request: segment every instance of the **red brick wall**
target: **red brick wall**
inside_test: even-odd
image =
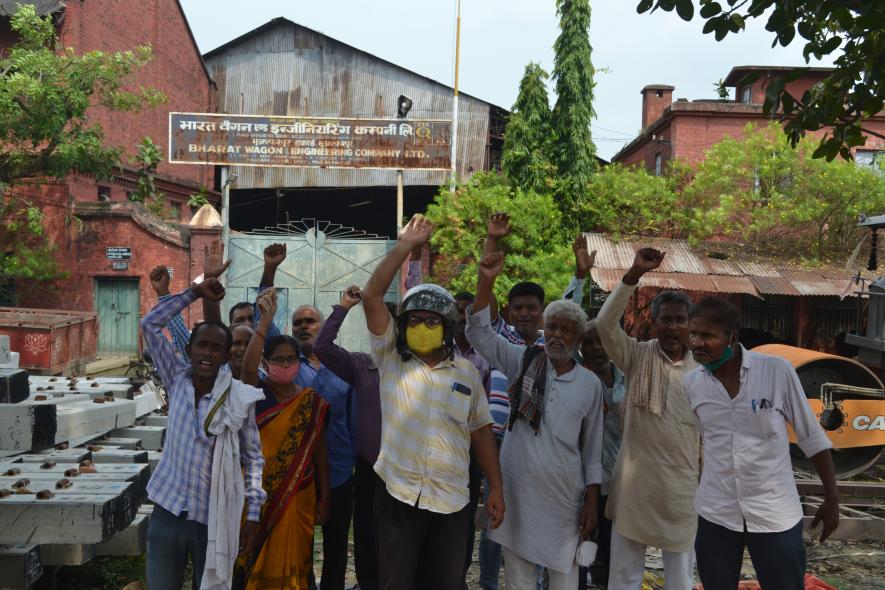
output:
[[[659,119],[663,112],[672,102],[672,98],[673,90],[671,89],[648,87],[643,89],[642,94],[642,127],[643,129],[650,125]],[[662,96],[657,96],[659,92]]]
[[[139,113],[110,113],[98,106],[90,111],[91,119],[103,127],[108,144],[123,147],[131,154],[135,154],[135,146],[146,135],[162,147],[165,156],[168,145],[168,112],[173,111],[191,111],[202,112],[215,110],[214,94],[209,77],[203,67],[198,49],[189,36],[185,19],[176,0],[90,0],[86,2],[67,2],[60,37],[62,44],[79,52],[129,50],[141,45],[151,45],[153,52],[153,60],[134,77],[133,89],[142,86],[158,89],[166,94],[167,102],[159,107],[146,109]],[[171,179],[187,181],[212,187],[214,170],[212,166],[171,165],[164,161],[159,168],[159,173]]]

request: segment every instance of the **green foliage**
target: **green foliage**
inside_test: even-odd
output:
[[[503,169],[505,174],[516,187],[537,192],[544,192],[549,190],[555,171],[548,157],[551,142],[549,101],[545,82],[549,76],[538,63],[529,63],[520,84],[518,96],[513,106],[506,128],[503,149]]]
[[[453,195],[445,188],[441,189],[427,211],[427,217],[438,226],[432,240],[433,249],[441,255],[441,260],[434,267],[434,279],[447,286],[454,292],[464,290],[475,291],[477,279],[477,258],[481,255],[489,217],[496,212],[504,211],[510,214],[513,231],[503,242],[507,255],[506,267],[496,283],[496,295],[499,301],[504,301],[509,290],[517,281],[530,280],[537,282],[543,286],[550,299],[558,298],[567,285],[574,268],[571,239],[563,228],[561,214],[552,196],[511,188],[504,177],[489,173],[476,173],[468,183],[460,186]]]
[[[143,203],[149,211],[160,217],[164,217],[166,213],[165,195],[156,188],[154,179],[158,165],[162,162],[162,149],[147,136],[139,143],[137,154],[133,159],[132,163],[138,165],[136,188],[128,197],[130,201]]]
[[[861,234],[856,225],[859,214],[877,214],[885,210],[885,179],[874,171],[841,159],[831,162],[814,158],[815,141],[809,138],[793,148],[775,122],[760,131],[749,125],[740,139],[727,138],[712,148],[682,196],[691,206],[685,212],[685,230],[692,239],[699,240],[714,236],[723,236],[738,240],[766,252],[782,251],[799,254],[812,261],[843,254],[852,248]]]
[[[717,94],[718,98],[725,100],[730,98],[730,94],[728,88],[726,87],[724,79],[720,79],[719,81],[714,83],[713,85]]]
[[[588,191],[589,197],[580,201],[576,211],[582,231],[596,231],[608,233],[616,237],[631,234],[656,235],[672,237],[682,237],[682,204],[678,189],[680,176],[674,167],[672,173],[665,176],[653,176],[643,168],[627,168],[617,163],[603,168],[591,180]]]
[[[589,0],[557,0],[557,11],[560,17],[560,34],[554,43],[555,61],[553,76],[557,98],[551,117],[551,124],[555,141],[552,153],[558,172],[559,185],[556,190],[562,210],[567,213],[573,209],[580,195],[584,194],[596,169],[595,148],[591,137],[590,124],[595,115],[593,107],[594,87],[594,70],[591,59],[591,48],[589,34],[591,12]]]
[[[38,17],[32,4],[23,4],[10,19],[10,27],[19,40],[0,55],[0,214],[5,223],[0,235],[0,277],[26,279],[33,284],[65,277],[52,255],[56,247],[44,233],[42,216],[36,215],[41,211],[16,189],[23,184],[40,184],[38,178],[62,178],[74,170],[106,178],[119,163],[121,149],[104,147],[104,137],[101,127],[90,123],[87,113],[90,106],[98,105],[114,111],[134,111],[146,104],[153,105],[163,101],[163,96],[155,90],[142,88],[132,92],[124,88],[135,72],[151,59],[150,47],[140,47],[133,51],[107,53],[96,51],[77,56],[72,49],[59,47],[52,17]]]
[[[210,202],[208,198],[208,188],[205,186],[201,186],[198,192],[190,195],[187,202],[188,206],[194,209],[198,209],[202,207]]]
[[[765,114],[776,113],[785,124],[784,130],[794,147],[806,133],[829,126],[833,127],[812,154],[832,161],[838,153],[850,160],[850,147],[864,144],[864,133],[885,139],[883,135],[862,127],[864,120],[881,111],[885,104],[885,3],[880,0],[808,0],[801,2],[780,2],[773,0],[729,0],[725,6],[713,0],[699,0],[700,17],[706,21],[703,28],[705,34],[713,33],[717,41],[745,29],[747,20],[767,17],[766,29],[774,34],[773,47],[777,45],[788,46],[799,35],[804,42],[803,54],[807,63],[812,55],[817,59],[836,53],[835,71],[821,83],[797,97],[784,90],[785,84],[803,74],[802,67],[785,76],[776,78],[766,87]],[[660,8],[666,11],[676,10],[682,19],[691,20],[695,13],[693,0],[641,0],[636,9],[641,13]],[[750,75],[741,82],[748,83],[759,77]]]

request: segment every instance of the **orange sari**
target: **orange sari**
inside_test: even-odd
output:
[[[314,479],[313,453],[323,434],[323,427],[329,406],[313,389],[304,389],[298,396],[265,411],[255,418],[259,427],[265,464],[262,483],[269,497],[262,510],[256,549],[252,556],[242,556],[238,562],[247,590],[284,589],[306,590],[313,565],[313,536],[316,506]]]

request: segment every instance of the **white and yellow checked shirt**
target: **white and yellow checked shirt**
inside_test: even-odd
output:
[[[448,514],[461,510],[469,502],[468,481],[470,434],[493,423],[481,378],[473,364],[463,358],[447,359],[432,368],[414,357],[404,362],[396,349],[396,330],[392,318],[385,333],[379,337],[370,333],[371,357],[379,370],[382,419],[381,449],[374,469],[386,485],[388,493],[401,502],[437,513]]]

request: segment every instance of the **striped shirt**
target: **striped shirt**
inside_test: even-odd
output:
[[[162,331],[169,320],[195,301],[196,297],[189,288],[176,295],[163,300],[143,318],[141,326],[146,343],[169,397],[168,425],[165,444],[159,465],[148,483],[148,498],[176,516],[186,511],[188,519],[208,525],[208,510],[215,437],[207,438],[203,426],[208,412],[220,392],[216,391],[201,397],[195,408],[195,395],[190,364],[179,359]],[[262,487],[263,455],[253,407],[244,422],[239,434],[241,458],[244,468],[245,491],[248,521],[258,521],[266,495]]]
[[[401,502],[437,513],[448,514],[461,510],[469,502],[468,481],[469,453],[472,433],[493,423],[480,376],[473,364],[463,358],[447,359],[431,367],[416,358],[404,361],[396,349],[396,332],[393,321],[389,321],[384,335],[370,334],[372,360],[379,369],[381,406],[383,416],[381,446],[375,470],[386,485],[388,493]]]

